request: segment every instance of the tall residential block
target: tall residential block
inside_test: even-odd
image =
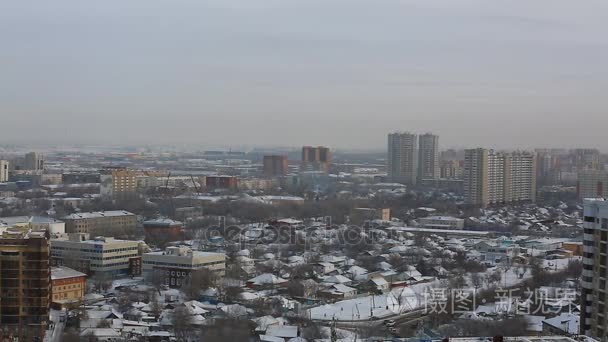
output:
[[[24,164],[24,169],[29,170],[43,170],[44,168],[44,157],[42,154],[35,152],[30,152],[25,155]]]
[[[388,175],[391,180],[395,182],[400,182],[409,185],[414,185],[417,183],[418,163],[418,146],[417,135],[405,132],[406,133],[392,133],[388,135]]]
[[[505,202],[516,202],[527,201],[534,202],[536,199],[536,157],[534,153],[522,151],[517,151],[505,155]]]
[[[329,148],[321,146],[316,147],[308,146],[304,146],[302,149],[302,154],[301,167],[303,171],[320,171],[329,172],[330,152]]]
[[[608,247],[608,202],[604,199],[584,199],[583,222],[583,262],[581,299],[580,333],[605,342],[608,337],[608,327],[607,323],[608,315],[606,299],[608,294],[607,277],[608,258],[606,254]]]
[[[128,198],[135,195],[137,191],[137,183],[136,179],[138,172],[124,168],[105,168],[100,173],[100,194],[103,198],[110,199],[121,199]]]
[[[50,266],[49,259],[50,253],[49,242],[44,232],[5,232],[0,239],[0,292],[1,296],[0,305],[0,326],[3,337],[12,336],[20,341],[42,341],[48,323],[51,289]]]
[[[509,203],[513,202],[528,201],[534,202],[536,198],[536,156],[532,153],[519,151],[510,153],[503,153],[485,149],[478,148],[465,150],[464,173],[463,171],[465,202],[467,203],[484,207],[491,204]]]
[[[578,196],[582,199],[587,198],[608,198],[608,171],[598,170],[586,170],[578,172],[577,189]]]
[[[488,181],[489,176],[488,167],[489,151],[481,148],[465,150],[464,168],[463,172],[465,201],[470,204],[476,204],[487,205],[489,196]]]
[[[269,177],[273,177],[282,176],[288,173],[288,160],[287,156],[279,155],[267,155],[263,157],[263,170],[264,176]]]
[[[9,178],[9,162],[5,160],[0,160],[0,182],[8,182]]]
[[[419,150],[418,163],[418,180],[435,179],[440,178],[439,149],[439,136],[428,133],[419,136],[419,142],[418,146]]]

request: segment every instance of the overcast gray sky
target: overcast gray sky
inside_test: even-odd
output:
[[[440,134],[442,147],[488,146],[507,148],[559,146],[563,147],[586,146],[607,149],[608,103],[608,3],[604,0],[257,0],[154,0],[52,1],[0,0],[0,141],[105,142],[128,144],[150,142],[186,142],[216,145],[283,145],[322,144],[343,148],[384,148],[387,133],[396,129]]]

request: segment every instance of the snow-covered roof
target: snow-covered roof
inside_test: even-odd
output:
[[[568,313],[564,313],[560,315],[549,319],[544,320],[543,323],[564,331],[569,334],[577,334],[579,330],[580,315]]]
[[[285,342],[285,339],[278,337],[266,335],[260,335],[260,341],[267,342]]]
[[[77,271],[67,267],[62,266],[58,266],[56,267],[51,267],[51,280],[56,280],[73,278],[80,277],[86,277],[86,274]]]
[[[64,219],[70,219],[74,220],[79,219],[83,219],[98,218],[107,217],[130,216],[135,214],[122,210],[115,210],[113,211],[90,212],[82,213],[75,213],[64,217]]]
[[[374,277],[370,279],[376,286],[384,286],[388,284],[388,283],[384,278],[380,277]]]
[[[81,337],[92,336],[90,335],[97,337],[104,337],[102,338],[111,337],[120,338],[121,336],[120,332],[114,329],[110,328],[87,328],[82,331],[80,335]]]
[[[324,279],[324,282],[329,283],[340,284],[352,282],[350,281],[352,280],[348,278],[341,275],[333,275],[335,276],[331,276]]]
[[[343,293],[349,293],[356,292],[356,289],[352,288],[342,284],[336,284],[332,285],[332,287],[336,292]]]
[[[279,324],[279,320],[273,317],[274,316],[266,315],[268,316],[264,316],[257,318],[253,319],[253,320],[257,325],[256,331],[266,331],[270,326]]]
[[[254,283],[252,284],[256,285],[280,284],[286,282],[286,280],[269,273],[265,273],[253,278],[248,280],[249,283]]]
[[[296,326],[287,326],[289,325],[275,326],[274,325],[269,327],[266,331],[266,335],[267,335],[284,338],[293,338],[298,336],[298,327]]]
[[[356,276],[366,274],[368,273],[368,270],[359,266],[351,266],[347,271],[347,273],[351,274],[354,276]]]

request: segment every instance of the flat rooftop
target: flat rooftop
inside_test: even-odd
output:
[[[86,277],[86,274],[82,273],[70,268],[61,266],[57,266],[59,267],[51,267],[51,279],[54,280],[66,279],[80,277]]]
[[[63,218],[66,219],[88,219],[95,218],[112,217],[127,216],[136,215],[127,211],[119,210],[114,211],[93,212],[83,213],[74,213]]]
[[[473,235],[477,236],[484,235],[489,235],[493,233],[488,231],[477,231],[463,230],[441,229],[424,228],[410,227],[389,227],[388,230],[394,230],[404,232],[409,232],[414,233],[418,232],[425,233],[448,234],[459,235]]]

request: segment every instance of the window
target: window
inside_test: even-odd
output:
[[[593,223],[595,222],[595,217],[587,216],[584,217],[584,222]]]

